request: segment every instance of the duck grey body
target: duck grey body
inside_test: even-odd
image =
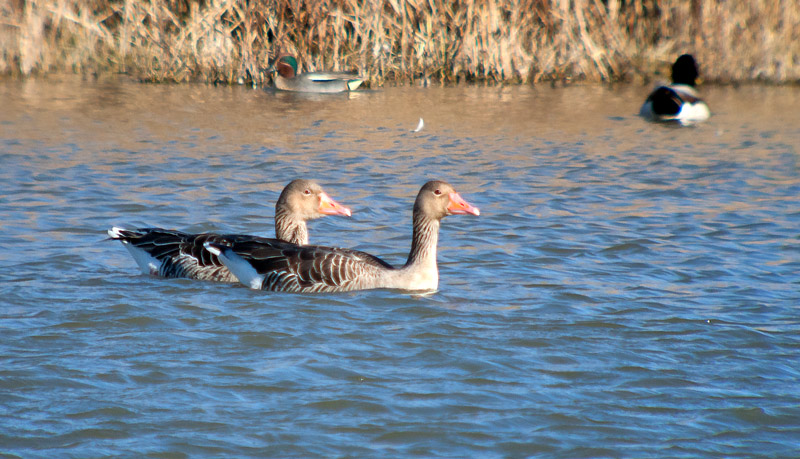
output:
[[[292,56],[284,55],[279,58],[271,70],[275,72],[274,79],[275,87],[279,90],[315,93],[336,93],[356,90],[364,80],[355,73],[349,72],[317,72],[297,73],[297,60]]]

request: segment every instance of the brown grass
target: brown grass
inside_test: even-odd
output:
[[[456,82],[537,82],[545,80],[579,80],[602,81],[646,79],[664,69],[681,53],[691,52],[698,58],[705,81],[731,82],[756,80],[778,83],[800,83],[800,2],[789,0],[716,1],[712,0],[328,0],[36,0],[0,0],[0,73],[24,75],[66,71],[84,73],[125,72],[145,81],[267,82],[267,58],[281,52],[294,53],[306,70],[357,70],[373,85],[427,81]]]

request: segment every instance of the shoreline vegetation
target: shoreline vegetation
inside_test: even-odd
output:
[[[699,61],[704,82],[729,83],[760,82],[779,84],[800,84],[800,2],[794,0],[715,1],[711,0],[204,0],[0,0],[0,75],[21,76],[67,73],[89,74],[124,73],[145,82],[209,82],[227,84],[269,85],[268,60],[283,52],[297,56],[303,70],[359,71],[369,86],[439,83],[536,83],[550,81],[580,81],[599,82],[668,80],[669,67],[678,55],[691,52]]]

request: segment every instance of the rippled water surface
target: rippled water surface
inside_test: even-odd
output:
[[[639,86],[548,88],[390,88],[344,96],[307,97],[249,89],[66,80],[0,82],[0,419],[0,453],[21,457],[179,456],[358,457],[439,456],[472,457],[797,457],[800,432],[800,89],[776,87],[702,88],[715,116],[692,129],[649,124],[634,116],[649,88]],[[409,248],[411,205],[419,187],[430,178],[446,179],[482,211],[480,217],[454,216],[443,220],[439,252],[440,291],[425,298],[384,291],[318,295],[272,294],[236,286],[144,276],[121,244],[103,239],[110,225],[170,227],[184,230],[273,234],[274,203],[282,187],[297,176],[317,179],[336,200],[353,208],[352,218],[326,217],[310,224],[312,243],[358,248],[402,264]],[[426,127],[412,133],[421,116]]]

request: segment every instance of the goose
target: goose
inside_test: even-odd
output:
[[[253,289],[297,293],[340,292],[385,288],[407,291],[436,291],[438,287],[437,249],[440,220],[446,216],[463,214],[480,215],[479,209],[466,202],[449,183],[441,181],[430,181],[423,186],[418,194],[413,207],[413,232],[411,248],[407,261],[402,267],[395,267],[375,256],[356,250],[317,246],[298,246],[293,244],[266,242],[260,240],[218,241],[209,241],[205,245],[241,282]]]
[[[364,80],[355,73],[347,72],[310,72],[298,74],[298,66],[296,58],[290,55],[282,55],[268,71],[276,73],[274,77],[275,87],[280,90],[289,91],[317,93],[336,93],[356,90]]]
[[[693,55],[685,54],[680,56],[672,66],[672,84],[658,87],[650,94],[640,110],[640,115],[652,121],[676,121],[683,125],[686,125],[706,120],[710,117],[710,111],[707,105],[699,96],[695,87],[695,82],[699,74],[697,65]]]
[[[238,280],[216,257],[205,249],[204,244],[208,242],[223,241],[284,241],[297,245],[308,245],[308,233],[306,221],[329,215],[351,216],[350,209],[341,205],[329,197],[318,184],[310,180],[298,179],[292,181],[285,187],[276,203],[275,220],[275,229],[277,240],[247,235],[222,235],[211,233],[194,234],[160,228],[142,228],[130,230],[113,226],[108,232],[110,239],[120,240],[129,251],[144,273],[167,278],[187,278],[223,282],[237,282]]]

